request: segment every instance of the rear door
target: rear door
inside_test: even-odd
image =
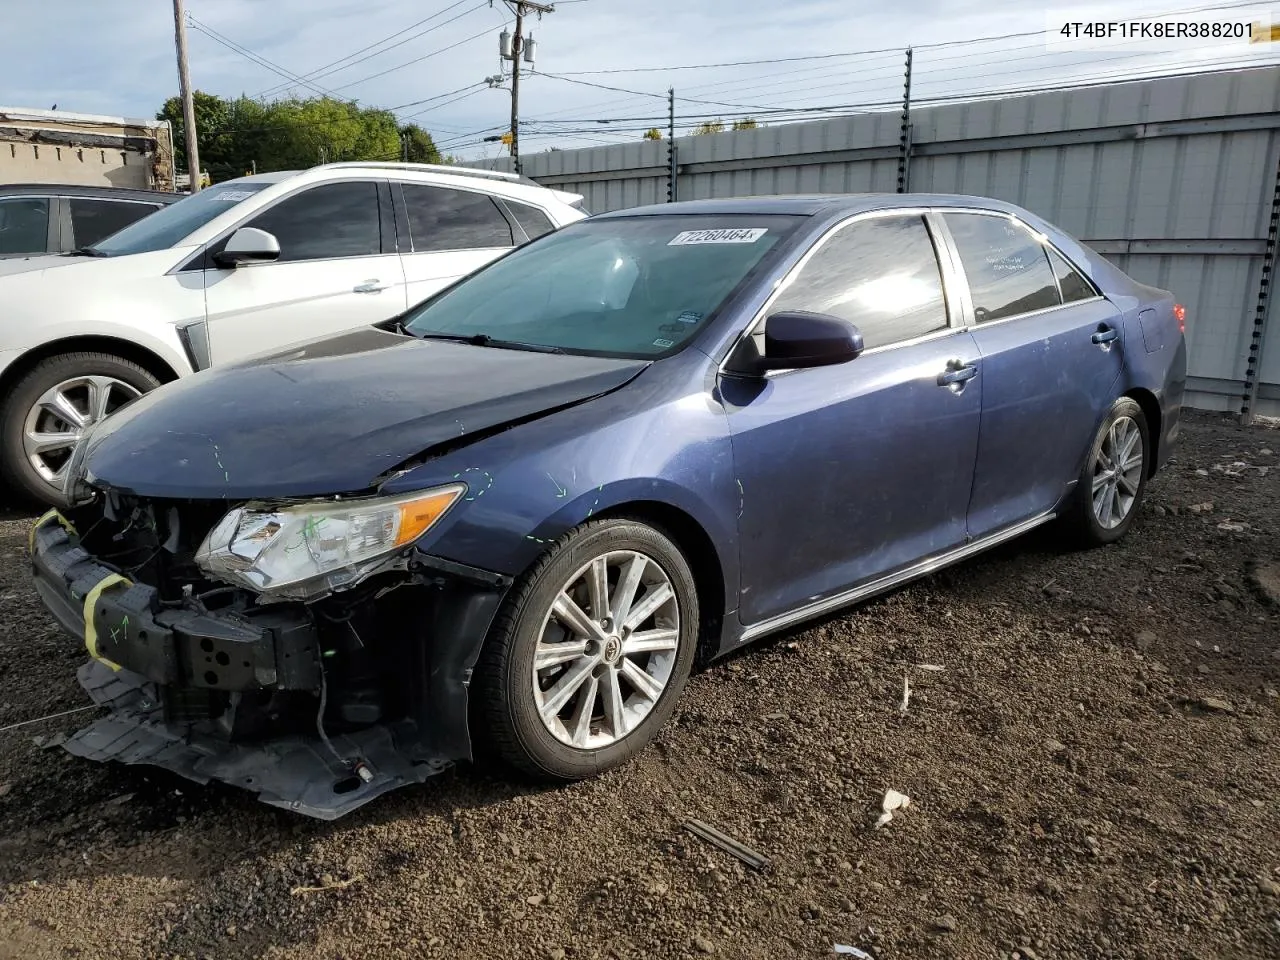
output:
[[[1076,479],[1097,425],[1113,401],[1125,351],[1119,311],[1043,237],[1006,213],[942,212],[967,284],[972,333],[982,359],[982,420],[969,519],[970,532],[977,537],[1052,509]]]
[[[491,196],[482,192],[425,184],[404,182],[392,184],[401,193],[403,206],[400,220],[401,248],[409,305],[416,304],[511,249],[523,236]]]
[[[963,544],[981,415],[978,352],[957,311],[950,311],[939,258],[922,210],[860,219],[835,228],[814,250],[766,311],[801,310],[835,315],[854,323],[863,334],[866,351],[853,361],[835,366],[777,372],[763,378],[723,378],[721,387],[732,435],[735,470],[741,492],[740,526],[742,581],[740,616],[747,625],[759,625],[799,608],[811,607],[868,581]],[[752,334],[762,340],[763,325]]]
[[[312,338],[382,321],[403,311],[406,305],[403,269],[398,255],[385,183],[370,178],[319,184],[288,195],[238,226],[262,229],[278,239],[281,254],[277,261],[222,269],[209,260],[205,270],[205,292],[212,363],[220,363]],[[210,255],[225,244],[225,238],[210,249]]]

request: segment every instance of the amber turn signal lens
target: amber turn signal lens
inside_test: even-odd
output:
[[[415,540],[431,527],[462,493],[464,488],[459,487],[433,493],[424,497],[404,503],[399,506],[400,520],[395,543],[397,547]]]

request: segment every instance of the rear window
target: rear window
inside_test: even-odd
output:
[[[554,230],[555,226],[543,211],[535,207],[509,200],[504,200],[507,206],[530,240],[534,239]]]
[[[45,198],[1,198],[0,203],[0,254],[22,254],[46,252],[49,218],[49,201]]]
[[[74,240],[72,247],[82,247],[97,243],[127,226],[156,211],[160,205],[136,202],[73,197],[69,201]]]

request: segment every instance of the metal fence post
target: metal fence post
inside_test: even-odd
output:
[[[669,109],[667,146],[668,150],[668,202],[676,202],[678,193],[677,184],[677,147],[675,141],[675,103],[674,88],[670,87],[668,94],[668,105]]]
[[[911,136],[910,109],[913,50],[907,47],[906,52],[904,89],[898,164],[897,193],[909,193],[910,175]]]
[[[1241,423],[1248,426],[1253,421],[1259,391],[1264,342],[1270,303],[1271,282],[1277,255],[1277,245],[1280,240],[1280,157],[1278,157],[1269,224],[1261,269],[1255,316],[1246,362],[1243,400],[1240,412]]]

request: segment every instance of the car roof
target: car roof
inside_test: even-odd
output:
[[[57,196],[114,199],[141,200],[160,203],[171,203],[183,198],[183,194],[142,189],[81,185],[44,183],[0,184],[0,197],[27,196]]]
[[[405,183],[418,182],[443,186],[453,186],[482,191],[517,200],[525,199],[537,202],[549,194],[562,202],[570,204],[582,199],[580,195],[543,186],[526,177],[506,172],[450,165],[385,162],[344,161],[318,165],[307,169],[282,171],[245,176],[222,183],[278,183],[303,176],[314,182],[364,175],[376,176]]]
[[[855,193],[851,194],[809,194],[743,197],[684,201],[648,205],[596,215],[593,220],[627,217],[665,215],[703,215],[760,214],[807,216],[845,216],[861,212],[889,208],[915,206],[962,206],[1021,215],[1025,212],[1014,205],[988,198],[952,194],[898,193]]]

